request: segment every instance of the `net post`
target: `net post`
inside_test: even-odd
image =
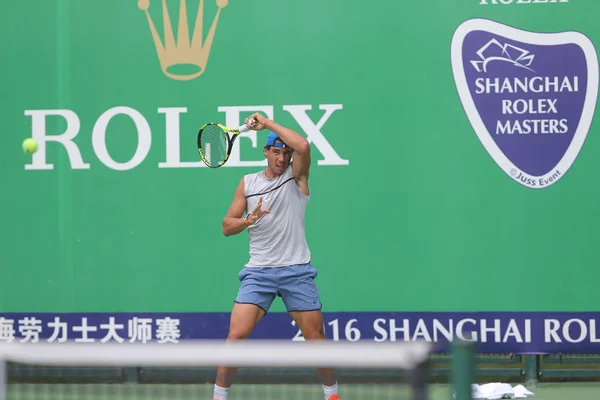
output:
[[[139,372],[139,368],[135,367],[126,367],[124,372],[126,377],[127,383],[131,384],[140,382],[139,381],[138,376]]]
[[[526,388],[531,389],[536,388],[538,383],[539,369],[539,355],[535,354],[525,354],[525,376]]]
[[[428,388],[429,370],[429,360],[425,360],[417,365],[411,372],[410,376],[412,397],[411,400],[428,400],[428,394],[427,390]]]
[[[7,400],[8,384],[8,369],[6,365],[6,360],[2,357],[0,352],[0,400]]]
[[[467,340],[457,340],[452,343],[452,384],[453,390],[456,394],[455,400],[472,400],[472,385],[475,381],[475,343]]]

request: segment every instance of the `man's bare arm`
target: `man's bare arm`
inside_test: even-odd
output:
[[[246,199],[244,193],[244,180],[242,177],[234,193],[234,197],[227,213],[222,222],[222,231],[225,236],[229,236],[237,234],[243,231],[248,225],[247,220],[242,218],[243,214],[246,209]]]
[[[308,178],[311,160],[310,149],[310,145],[307,139],[306,139],[298,133],[290,129],[280,125],[274,121],[265,118],[265,128],[274,132],[291,148],[294,150],[294,157],[292,165],[293,174],[296,179],[307,180]]]
[[[267,129],[276,133],[282,141],[286,143],[294,152],[294,156],[292,164],[292,172],[300,190],[306,195],[309,195],[308,181],[310,164],[311,165],[310,142],[298,133],[288,128],[282,126],[258,113],[255,113],[244,121],[250,129],[258,130]],[[254,124],[249,126],[250,118],[254,119]]]

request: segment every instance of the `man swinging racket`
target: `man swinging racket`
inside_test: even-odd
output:
[[[323,320],[318,289],[314,281],[318,273],[311,263],[311,255],[305,236],[305,212],[310,196],[308,181],[311,160],[310,145],[306,139],[296,132],[280,125],[256,112],[244,121],[249,128],[256,131],[266,129],[271,131],[266,141],[263,151],[267,161],[267,168],[256,173],[245,175],[239,182],[232,202],[221,226],[224,236],[236,235],[248,228],[250,252],[250,259],[238,275],[241,285],[231,313],[228,340],[239,340],[248,338],[255,326],[268,311],[276,296],[281,297],[287,310],[301,331],[306,340],[325,340]],[[213,399],[225,400],[237,373],[237,368],[218,367]],[[338,386],[335,371],[328,368],[317,368],[317,372],[323,386],[324,400],[338,400]]]

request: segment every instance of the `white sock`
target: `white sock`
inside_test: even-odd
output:
[[[230,391],[230,388],[224,388],[219,386],[215,384],[214,389],[213,399],[226,400],[227,400],[227,396],[229,391]]]
[[[331,386],[327,386],[323,385],[324,395],[324,399],[327,400],[330,396],[334,394],[338,394],[338,383],[336,382],[335,384]]]

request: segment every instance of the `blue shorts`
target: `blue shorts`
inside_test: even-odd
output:
[[[317,287],[314,281],[318,274],[317,270],[310,264],[301,264],[282,267],[245,267],[237,274],[241,284],[235,303],[254,304],[263,309],[267,313],[276,296],[281,297],[288,312],[293,311],[305,311],[320,310],[322,307]]]

